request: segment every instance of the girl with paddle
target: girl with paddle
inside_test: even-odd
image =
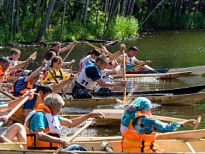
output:
[[[66,73],[61,69],[62,62],[62,58],[59,56],[54,56],[51,61],[51,63],[50,68],[53,74],[50,73],[50,71],[46,71],[46,73],[42,76],[41,80],[41,84],[46,84],[55,83],[55,79],[52,77],[54,76],[52,75],[54,75],[58,82],[59,81],[69,77],[71,75]]]
[[[147,98],[143,97],[138,97],[132,102],[127,106],[124,112],[121,123],[121,128],[120,128],[122,135],[123,138],[122,145],[123,152],[130,152],[134,153],[143,152],[148,153],[161,151],[154,146],[154,141],[157,136],[157,132],[161,132],[161,133],[174,131],[185,125],[195,126],[196,120],[194,119],[187,120],[182,122],[175,122],[165,123],[155,119],[151,117],[151,110],[152,106],[150,101]]]

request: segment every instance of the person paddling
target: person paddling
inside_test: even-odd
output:
[[[52,93],[47,96],[44,100],[43,104],[39,105],[37,109],[34,111],[30,112],[28,116],[26,118],[24,125],[26,129],[27,137],[27,148],[29,149],[33,149],[38,150],[36,149],[52,150],[56,149],[61,145],[64,149],[65,147],[64,151],[70,151],[74,150],[85,151],[87,150],[81,146],[74,144],[70,145],[70,143],[64,139],[60,137],[62,126],[70,127],[74,127],[80,124],[89,118],[93,118],[102,119],[105,117],[102,113],[89,113],[81,117],[70,120],[56,115],[60,112],[60,109],[64,104],[65,103],[60,95]]]
[[[151,112],[152,106],[151,101],[144,97],[138,97],[127,106],[125,110],[122,118],[121,125],[120,129],[122,134],[123,139],[122,142],[122,146],[123,152],[137,153],[142,152],[148,153],[153,152],[157,152],[154,142],[157,136],[157,132],[165,133],[166,132],[171,132],[176,130],[185,125],[195,126],[194,125],[197,121],[193,119],[187,120],[183,122],[175,122],[165,123],[160,121],[153,118],[152,119]]]
[[[82,70],[76,80],[75,85],[72,90],[72,94],[73,98],[92,98],[92,95],[89,93],[94,91],[97,85],[98,84],[103,87],[109,87],[124,86],[126,85],[126,81],[114,82],[113,83],[109,82],[104,82],[101,75],[101,71],[105,69],[107,65],[107,57],[103,55],[102,55],[98,57],[95,62],[91,61],[90,62],[88,61],[86,65]]]
[[[139,60],[135,57],[136,55],[139,51],[139,49],[135,46],[133,46],[129,48],[126,55],[126,63],[127,61],[126,67],[126,71],[130,70],[133,66],[134,64],[141,65],[147,65],[151,63],[151,60],[149,60],[143,61]],[[138,71],[140,73],[143,69],[142,67],[138,67],[133,69],[135,70],[133,71]]]

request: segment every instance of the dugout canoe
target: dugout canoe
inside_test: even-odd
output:
[[[178,72],[164,73],[160,73],[144,74],[126,74],[126,78],[130,78],[145,77],[156,77],[162,79],[171,79],[178,78],[184,76],[190,75],[192,72],[190,71],[185,71],[183,72]],[[116,76],[113,77],[115,78],[123,78],[123,76],[116,75]]]
[[[159,148],[164,150],[163,153],[203,153],[205,150],[205,145],[204,147],[205,142],[204,138],[199,140],[155,140],[155,142],[159,147]],[[44,154],[53,154],[54,151],[30,150],[22,150],[16,149],[10,144],[9,143],[7,147],[1,143],[0,146],[0,153],[3,154],[29,154],[33,153]],[[98,141],[94,142],[71,142],[74,144],[78,144],[86,148],[89,151],[83,152],[74,151],[75,154],[86,153],[104,153],[101,147],[102,143],[101,141],[97,142]],[[119,153],[122,152],[122,145],[121,141],[108,141],[107,143],[109,147],[110,148],[114,151],[113,152]],[[62,154],[67,152],[59,152],[59,154]],[[18,143],[15,144],[18,145]]]
[[[170,89],[156,90],[144,91],[140,91],[132,92],[132,96],[134,97],[135,96],[139,96],[156,95],[174,95],[185,94],[196,93],[204,89],[205,87],[205,83],[204,85],[200,85],[187,87],[178,88]],[[108,93],[104,92],[100,92],[92,93],[95,97],[105,97],[114,96],[116,97],[123,96],[123,92],[122,92],[113,91]],[[70,95],[72,94],[70,93],[66,93]],[[126,93],[129,94],[129,92]]]
[[[202,66],[196,66],[183,68],[179,68],[165,69],[157,69],[155,70],[159,73],[166,73],[179,72],[190,71],[192,72],[191,75],[201,75],[205,73],[205,65],[200,65]],[[144,71],[140,72],[140,74],[151,74],[156,73],[148,70],[142,70]]]
[[[178,95],[168,95],[144,96],[145,97],[149,99],[152,103],[154,103],[162,105],[191,105],[196,103],[204,99],[205,99],[205,92],[201,92],[199,93],[186,94]],[[122,98],[118,97],[119,98],[101,98],[83,99],[71,99],[65,100],[65,106],[67,107],[71,106],[72,107],[77,107],[82,106],[80,107],[89,106],[107,105],[118,104],[122,104]],[[132,100],[139,96],[135,96],[131,98]]]

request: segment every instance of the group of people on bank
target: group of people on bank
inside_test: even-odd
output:
[[[8,119],[6,118],[5,114],[1,115],[0,120],[6,121],[11,120],[15,123],[9,127],[0,137],[0,142],[12,142],[12,139],[16,136],[19,142],[27,142],[28,149],[56,149],[61,145],[66,151],[76,150],[85,151],[86,149],[78,145],[68,143],[68,142],[60,137],[62,126],[74,127],[80,124],[90,118],[104,119],[104,115],[101,113],[89,113],[81,117],[70,120],[57,116],[64,104],[62,97],[58,93],[62,89],[73,81],[74,82],[74,86],[72,90],[72,95],[74,99],[79,98],[92,98],[91,91],[99,91],[110,92],[109,87],[126,86],[126,81],[114,82],[111,75],[122,74],[122,68],[123,50],[127,50],[124,44],[120,44],[120,50],[111,55],[107,55],[96,49],[92,50],[89,54],[80,60],[78,72],[77,74],[72,74],[72,70],[61,68],[67,65],[72,65],[76,61],[64,62],[60,54],[74,47],[79,42],[75,41],[71,44],[61,49],[61,42],[54,42],[51,48],[47,51],[40,67],[33,71],[29,72],[27,76],[20,76],[12,85],[11,94],[18,99],[7,102],[1,102],[0,107],[0,111],[10,110],[13,108],[27,96],[29,96],[29,100],[22,106]],[[196,121],[192,119],[184,122],[180,122],[164,123],[158,120],[151,118],[151,102],[147,99],[143,97],[139,97],[132,102],[130,104],[125,110],[125,112],[122,118],[121,129],[123,140],[122,144],[123,148],[123,152],[155,152],[153,144],[157,132],[164,132],[177,130],[179,128],[184,125],[194,125]],[[34,60],[29,58],[24,61],[18,61],[21,52],[18,49],[12,48],[9,57],[0,57],[0,77],[1,83],[6,83],[10,76],[18,75],[18,70]],[[144,65],[150,63],[150,60],[142,61],[136,59],[135,54],[139,51],[137,47],[134,46],[129,48],[126,56],[125,54],[127,63],[126,70],[130,70],[134,64]],[[140,72],[142,68],[138,67],[138,71]],[[102,50],[107,50],[104,46]],[[31,89],[35,89],[32,93]]]

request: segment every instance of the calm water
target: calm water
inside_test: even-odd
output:
[[[169,68],[188,67],[192,66],[205,65],[205,60],[204,62],[205,54],[205,30],[175,30],[173,31],[161,31],[141,34],[140,39],[130,40],[126,40],[122,41],[117,44],[113,46],[107,46],[108,50],[113,53],[119,49],[120,43],[126,44],[127,48],[134,45],[138,47],[140,51],[137,56],[138,59],[143,60],[155,58],[156,59],[150,66],[156,69],[159,68]],[[146,78],[134,80],[128,82],[129,87],[134,88],[134,91],[140,90],[161,89],[175,88],[179,87],[192,86],[196,85],[205,84],[205,78],[201,76],[187,76],[189,77],[184,77],[173,80],[159,80],[151,78]],[[164,106],[158,107],[153,109],[152,113],[158,115],[163,115],[184,118],[196,118],[198,114],[204,116],[205,106],[204,104],[205,100],[192,106]],[[95,136],[99,136],[120,135],[119,130],[119,123],[108,126],[104,127],[100,126],[96,126],[84,131],[82,135]],[[46,51],[49,47],[37,47],[27,47],[19,48],[22,52],[20,60],[26,59],[29,55],[35,51],[38,51],[38,55],[36,61],[30,65],[30,69],[38,66],[41,62],[43,58]],[[76,63],[74,66],[74,70],[77,70],[78,66],[78,61],[92,48],[85,45],[81,43],[76,46],[70,55],[66,60],[76,59]],[[76,109],[70,108],[65,108],[62,112],[69,113],[75,111],[75,113],[85,113],[93,110],[91,108],[80,108]],[[0,49],[0,56],[6,56],[9,52],[9,48]],[[71,129],[64,129],[63,134],[71,134],[77,130]],[[205,128],[205,121],[202,117],[202,121],[199,128]],[[115,106],[110,106],[102,107],[100,106],[96,108],[118,108]],[[183,129],[191,129],[191,127],[186,127]],[[100,44],[94,44],[98,46]],[[121,90],[119,87],[117,90]],[[61,55],[64,56],[66,53]]]

